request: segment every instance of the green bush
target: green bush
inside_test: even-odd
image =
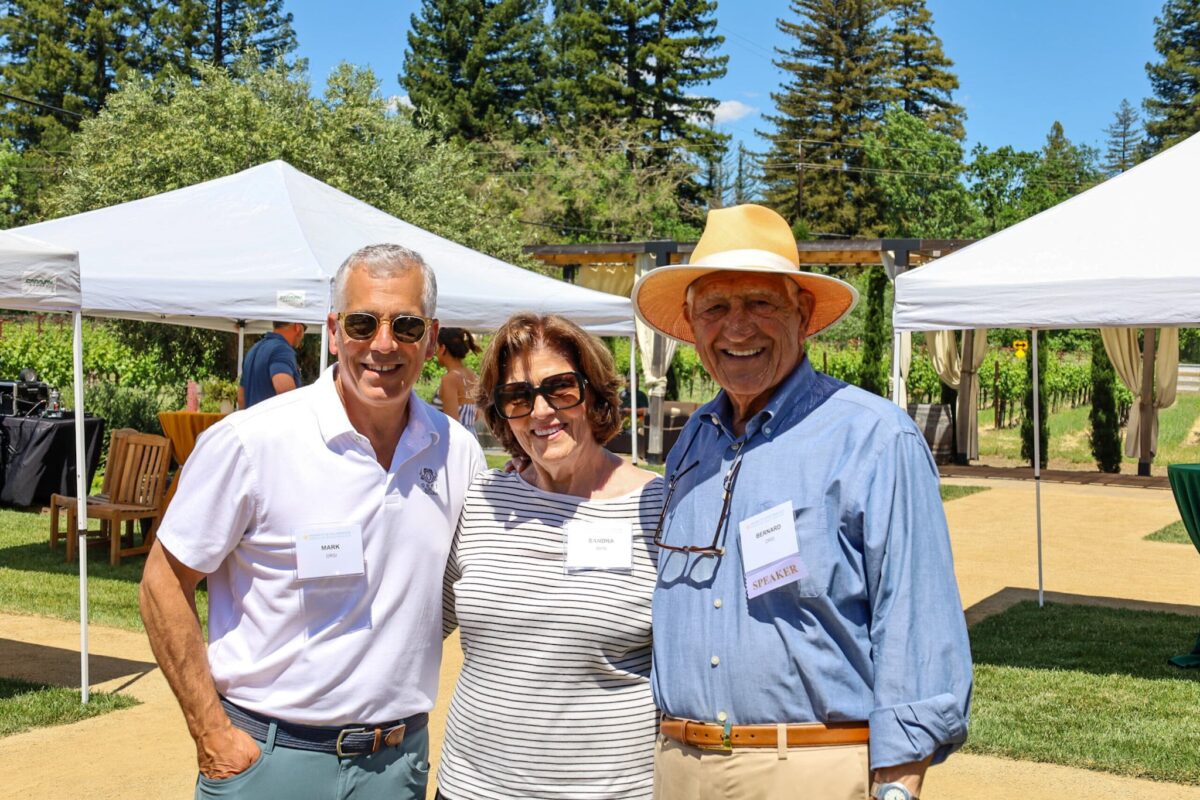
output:
[[[211,378],[202,382],[200,386],[201,396],[200,411],[211,413],[222,413],[222,403],[227,403],[229,407],[236,408],[239,383],[236,381]]]

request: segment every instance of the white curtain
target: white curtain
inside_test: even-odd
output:
[[[635,320],[640,361],[645,391],[650,396],[665,397],[667,376],[677,345],[676,341],[657,333],[639,320]],[[636,272],[639,277],[651,269],[653,261],[650,254],[639,254],[635,261]],[[652,359],[656,339],[662,341],[663,358],[657,363]],[[680,262],[686,263],[686,258]]]
[[[899,360],[899,382],[894,391],[896,405],[903,409],[907,408],[908,404],[907,379],[909,375],[912,357],[912,336],[910,331],[902,331],[900,335]]]
[[[958,391],[963,379],[962,355],[955,341],[955,331],[927,331],[925,335],[928,350],[936,372],[944,384]],[[976,373],[983,361],[987,345],[987,329],[975,329],[970,363],[967,368],[970,389],[969,400],[966,404],[968,415],[966,425],[968,442],[959,442],[960,449],[964,451],[969,459],[978,459],[978,409],[979,381]]]
[[[1140,397],[1142,389],[1143,350],[1138,346],[1138,327],[1100,328],[1106,352],[1123,384],[1134,394],[1135,400],[1129,415],[1126,437],[1125,455],[1139,458],[1141,451],[1141,418]],[[1158,410],[1170,407],[1175,402],[1178,373],[1179,353],[1177,328],[1159,328],[1156,339],[1154,398],[1150,431],[1150,450],[1151,458],[1157,452]]]

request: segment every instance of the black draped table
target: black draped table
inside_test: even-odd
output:
[[[0,504],[23,506],[49,503],[51,494],[76,495],[75,419],[72,412],[66,412],[61,419],[32,417],[0,416]],[[100,457],[104,420],[93,416],[85,416],[84,423],[86,443],[87,479],[84,486],[90,487]]]
[[[1168,477],[1185,527],[1194,545],[1200,550],[1200,464],[1173,464],[1168,466]],[[1176,656],[1170,659],[1171,663],[1180,667],[1200,667],[1200,639],[1199,637],[1191,653]]]

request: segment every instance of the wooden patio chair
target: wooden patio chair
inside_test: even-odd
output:
[[[171,449],[170,441],[166,437],[136,432],[126,438],[119,473],[115,477],[110,497],[102,502],[89,497],[87,505],[87,516],[108,523],[108,530],[88,535],[88,542],[108,540],[110,547],[110,564],[119,565],[121,557],[149,552],[163,511],[163,501]],[[69,562],[75,558],[76,536],[67,536],[66,558]],[[74,503],[66,506],[69,530],[76,529],[76,511]],[[143,529],[133,523],[148,520],[140,545],[136,543],[137,534]]]
[[[129,436],[139,432],[132,428],[120,428],[111,432],[109,447],[100,494],[89,497],[89,501],[108,501],[113,493],[116,476],[120,474],[123,461],[124,447]],[[74,509],[77,505],[75,496],[56,494],[51,495],[50,510],[51,519],[50,532],[50,549],[57,549],[60,532],[59,524],[62,512],[69,506]],[[77,534],[72,525],[68,530],[62,532],[62,536],[74,538]],[[102,532],[107,532],[107,522],[102,522]]]

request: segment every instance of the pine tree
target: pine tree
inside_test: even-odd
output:
[[[1147,64],[1146,69],[1154,96],[1143,101],[1147,113],[1146,130],[1152,151],[1158,152],[1199,131],[1200,127],[1200,0],[1166,0],[1160,16],[1156,17],[1155,48],[1162,58],[1161,62]]]
[[[1098,331],[1092,331],[1091,386],[1092,405],[1089,415],[1091,426],[1089,437],[1092,453],[1101,472],[1119,473],[1121,464],[1121,429],[1115,370],[1109,359]]]
[[[1105,129],[1107,136],[1104,169],[1110,176],[1126,171],[1137,163],[1144,136],[1139,128],[1140,120],[1136,111],[1127,99],[1123,99],[1118,109],[1114,114],[1114,122]]]
[[[423,0],[419,15],[414,13],[400,80],[416,107],[443,115],[448,134],[464,140],[477,140],[501,134],[521,139],[543,121],[546,81],[545,0]]]
[[[1101,175],[1097,165],[1098,155],[1094,148],[1074,144],[1067,138],[1060,122],[1054,121],[1038,161],[1026,176],[1027,184],[1022,198],[1023,216],[1031,216],[1055,205],[1083,191],[1101,180]]]
[[[761,183],[754,157],[745,147],[742,143],[739,143],[735,163],[735,169],[731,187],[732,197],[734,205],[757,202],[759,196]]]
[[[295,51],[298,44],[292,25],[293,15],[283,9],[283,0],[167,0],[156,4],[145,31],[153,43],[147,49],[147,56],[156,73],[168,65],[193,78],[199,77],[199,64],[228,67],[248,53],[263,68]]]
[[[0,136],[14,143],[21,151],[37,147],[50,152],[62,150],[68,135],[77,128],[81,119],[96,113],[116,86],[120,70],[137,63],[138,49],[129,35],[135,25],[130,4],[106,0],[7,0],[0,7],[0,80],[8,94],[41,103],[43,107],[8,100],[0,117]]]
[[[926,0],[891,0],[892,27],[888,37],[889,67],[889,81],[892,98],[900,103],[904,111],[929,123],[934,130],[960,140],[965,136],[965,109],[952,101],[952,93],[960,87],[957,77],[950,69],[954,64],[943,52],[941,39],[934,34],[932,13],[926,8]]]
[[[885,314],[885,294],[889,281],[882,266],[874,266],[867,269],[866,288],[866,307],[861,366],[856,384],[866,390],[886,397],[888,385],[889,344]]]
[[[885,9],[879,0],[791,0],[790,9],[796,20],[777,19],[777,27],[794,41],[789,48],[777,50],[780,57],[774,63],[789,75],[781,91],[772,94],[777,113],[767,118],[776,128],[766,135],[772,145],[763,167],[768,202],[788,218],[817,233],[860,235],[872,233],[875,217],[862,167],[864,158],[858,139],[877,124],[885,99],[886,60],[883,51],[883,33],[879,24]]]
[[[562,126],[614,121],[643,128],[661,160],[677,157],[681,148],[704,160],[715,150],[723,154],[726,137],[711,128],[718,101],[701,93],[698,89],[725,75],[728,56],[715,54],[725,38],[715,33],[715,0],[568,0],[556,3],[552,31],[554,116]]]

